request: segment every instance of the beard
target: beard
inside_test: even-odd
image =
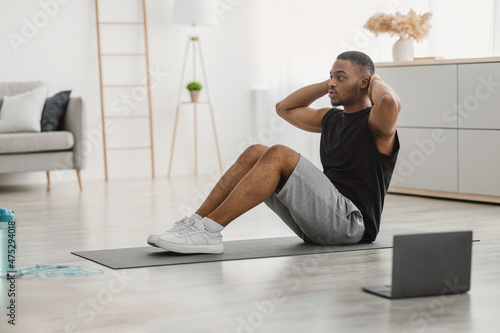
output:
[[[359,93],[357,85],[354,85],[351,90],[350,88],[349,94],[350,93],[348,97],[347,98],[339,99],[338,101],[334,102],[331,103],[333,107],[340,106],[349,106],[355,103],[358,99]]]

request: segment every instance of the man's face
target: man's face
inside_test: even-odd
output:
[[[337,59],[333,65],[330,73],[329,92],[328,96],[331,100],[332,106],[350,106],[359,100],[362,92],[361,90],[363,77],[356,65],[349,61]]]

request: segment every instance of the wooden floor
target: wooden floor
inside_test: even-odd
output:
[[[7,316],[1,315],[0,332],[277,332],[498,332],[498,318],[500,312],[500,205],[452,201],[388,194],[383,219],[383,228],[403,228],[427,231],[472,230],[480,242],[473,245],[472,289],[468,294],[455,297],[436,297],[391,301],[361,292],[362,285],[390,284],[392,250],[386,249],[316,255],[194,264],[114,271],[70,254],[70,251],[145,246],[148,234],[165,229],[181,216],[193,211],[214,182],[208,177],[186,177],[173,179],[97,182],[84,182],[84,191],[80,192],[76,183],[55,183],[49,192],[43,185],[32,186],[0,187],[0,206],[14,210],[18,224],[17,268],[37,265],[77,265],[102,269],[105,275],[83,277],[21,278],[16,281],[16,326],[7,325]],[[266,207],[261,205],[232,223],[223,233],[225,240],[290,236],[294,234]]]

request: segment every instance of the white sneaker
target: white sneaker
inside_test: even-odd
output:
[[[218,254],[223,253],[222,235],[219,233],[212,233],[206,230],[201,220],[195,220],[193,224],[187,225],[173,233],[172,233],[159,237],[156,242],[156,246],[169,251],[180,253],[205,253]]]
[[[193,223],[193,219],[190,218],[186,216],[185,217],[178,221],[174,223],[174,225],[169,229],[163,232],[149,235],[147,242],[149,245],[157,247],[156,242],[157,241],[159,237],[165,236],[173,233],[183,228],[187,225],[189,225]]]

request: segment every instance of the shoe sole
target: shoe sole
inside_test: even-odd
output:
[[[149,236],[147,240],[147,243],[152,246],[157,247],[158,247],[155,243],[158,239],[158,237],[155,237]]]
[[[166,250],[178,253],[189,254],[219,254],[223,253],[223,244],[216,245],[196,246],[180,246],[167,243],[164,242],[159,238],[155,245],[165,250]]]
[[[147,240],[147,243],[152,246],[157,247],[156,243],[160,237],[156,236],[150,235]],[[162,236],[164,236],[163,234]]]

